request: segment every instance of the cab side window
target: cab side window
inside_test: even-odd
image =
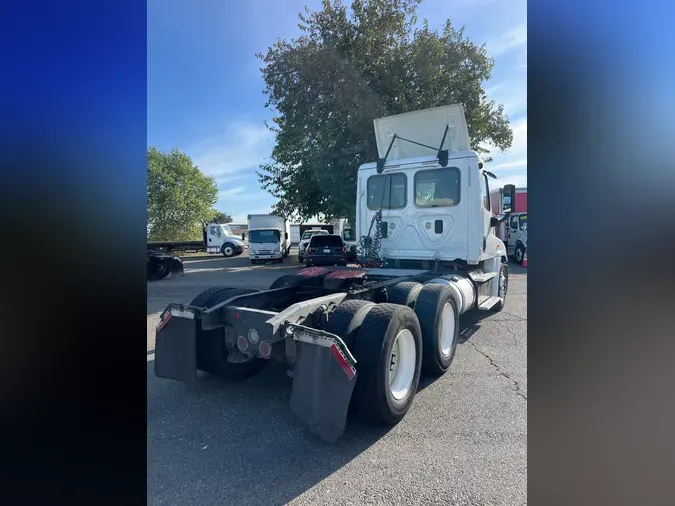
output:
[[[481,194],[483,201],[484,207],[488,210],[490,210],[490,206],[489,187],[487,179],[487,175],[483,174],[481,181]]]
[[[518,228],[518,218],[517,216],[514,216],[510,217],[510,228],[514,230],[517,230]]]
[[[218,236],[218,238],[221,234],[220,227],[212,226],[209,229],[209,233],[214,236]]]

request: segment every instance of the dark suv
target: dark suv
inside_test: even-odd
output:
[[[304,257],[304,261],[307,266],[316,265],[338,265],[347,266],[347,250],[342,239],[339,235],[324,234],[326,235],[314,235],[311,239],[306,249]]]

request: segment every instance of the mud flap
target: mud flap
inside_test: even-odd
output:
[[[307,329],[312,334],[302,331],[296,331],[294,336],[297,348],[297,354],[293,372],[293,385],[290,404],[291,411],[306,425],[310,433],[327,442],[336,443],[340,440],[344,432],[348,408],[357,378],[357,373],[354,366],[355,361],[340,339],[336,339],[330,334],[319,331]]]
[[[174,260],[170,262],[170,275],[173,277],[180,276],[184,276],[184,267],[182,262],[175,260]]]
[[[195,317],[194,313],[172,309],[163,316],[156,330],[155,353],[155,376],[193,383],[197,381],[197,366],[196,333],[198,321]]]

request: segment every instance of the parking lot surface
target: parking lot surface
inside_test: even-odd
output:
[[[412,407],[403,421],[393,428],[375,427],[350,418],[342,442],[331,446],[310,436],[288,408],[292,384],[281,364],[271,363],[260,374],[243,382],[232,382],[204,375],[195,386],[154,377],[154,331],[161,310],[170,302],[188,303],[200,292],[213,285],[266,289],[279,276],[300,268],[294,255],[283,264],[252,265],[245,255],[237,258],[185,259],[185,276],[148,283],[147,337],[148,356],[147,379],[147,440],[148,504],[250,505],[307,504],[333,505],[390,504],[413,505],[526,505],[527,469],[527,269],[511,264],[507,301],[503,312],[461,316],[462,336],[451,369],[440,378],[423,378]]]

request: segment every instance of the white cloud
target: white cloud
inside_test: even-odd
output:
[[[223,189],[231,183],[237,181],[248,178],[252,174],[246,173],[234,175],[230,175],[228,174],[215,177],[216,182],[221,190]]]
[[[503,80],[486,88],[485,90],[489,100],[494,100],[497,105],[502,104],[506,113],[510,117],[518,115],[526,111],[527,107],[527,78],[526,73],[517,66],[512,68],[517,70],[514,76]]]
[[[527,187],[527,174],[524,170],[522,173],[516,174],[512,174],[505,176],[498,176],[498,178],[495,182],[491,183],[491,189],[504,186],[508,184],[512,184],[519,188],[523,187]],[[496,181],[498,186],[494,186]]]
[[[513,133],[513,141],[511,147],[502,154],[495,150],[493,146],[491,147],[494,151],[491,154],[493,158],[492,162],[488,164],[487,168],[498,176],[498,183],[500,187],[506,184],[514,184],[519,187],[527,186],[527,116],[513,122],[511,126]]]
[[[485,89],[486,94],[491,98],[501,89],[505,86],[505,82],[501,82],[496,84],[495,84]]]
[[[267,206],[249,207],[230,214],[232,217],[234,223],[246,223],[247,221],[248,214],[267,214],[271,213],[272,209],[272,204]]]
[[[494,171],[498,171],[506,169],[522,168],[527,166],[527,158],[522,158],[524,159],[519,159],[514,161],[502,163],[490,166],[490,170],[494,172]]]
[[[514,155],[527,155],[527,116],[512,123],[511,126],[513,133],[513,142],[511,148],[504,153]]]
[[[223,198],[231,197],[243,194],[246,190],[247,186],[238,186],[236,187],[227,189],[219,192],[219,200]]]
[[[503,153],[500,153],[495,146],[490,143],[486,143],[486,147],[492,151],[493,157],[496,161],[497,157],[503,158],[507,156],[511,158],[522,158],[527,156],[527,116],[526,116],[515,121],[511,122],[510,126],[513,133],[513,139],[511,147]]]
[[[515,49],[526,49],[527,39],[527,29],[526,24],[520,24],[511,30],[505,33],[493,41],[486,44],[488,55],[492,57],[496,57],[502,55]]]
[[[252,174],[252,169],[257,168],[270,153],[273,143],[273,135],[262,123],[240,122],[229,126],[223,134],[206,140],[188,150],[194,162],[205,173],[215,176],[217,180],[227,180],[224,176],[245,170]]]

